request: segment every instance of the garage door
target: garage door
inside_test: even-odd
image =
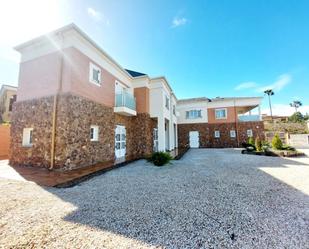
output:
[[[199,148],[199,132],[197,131],[190,131],[189,136],[190,148]]]

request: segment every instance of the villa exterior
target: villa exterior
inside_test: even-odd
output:
[[[17,100],[13,108],[11,131],[11,143],[10,164],[58,170],[69,170],[104,163],[109,167],[127,161],[143,158],[155,151],[173,151],[179,147],[237,147],[250,136],[262,136],[263,126],[260,116],[242,117],[238,116],[260,105],[261,98],[239,98],[213,99],[201,98],[178,101],[166,78],[162,77],[151,78],[146,74],[124,69],[73,23],[45,36],[40,37],[15,47],[21,54]]]
[[[262,98],[256,97],[250,97],[246,98],[216,98],[212,99],[204,98],[198,98],[179,100],[177,105],[177,109],[180,114],[178,121],[179,147],[185,147],[189,146],[194,148],[203,147],[207,148],[208,147],[220,148],[229,147],[240,147],[242,142],[247,142],[249,137],[257,137],[264,138],[264,126],[261,118],[260,107]],[[257,114],[253,115],[251,113],[252,109],[257,109]]]
[[[12,118],[11,139],[11,152],[10,161],[11,165],[24,165],[54,169],[68,170],[93,165],[97,163],[104,163],[109,166],[130,160],[141,158],[157,150],[164,151],[174,150],[177,146],[177,119],[175,115],[176,99],[165,77],[149,78],[148,75],[124,69],[100,48],[84,33],[73,24],[53,32],[47,36],[43,36],[16,47],[21,54],[21,59],[17,97]]]

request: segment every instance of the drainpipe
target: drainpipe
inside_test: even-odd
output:
[[[235,121],[236,135],[237,145],[239,148],[239,136],[238,132],[239,134],[238,129],[238,117],[236,109],[235,98],[233,102],[234,104],[234,109]]]
[[[61,33],[60,42],[61,45],[60,50],[60,57],[59,70],[58,85],[56,93],[54,96],[53,101],[52,123],[52,127],[51,146],[51,150],[50,165],[49,170],[53,170],[54,166],[55,156],[55,144],[56,130],[56,126],[57,108],[59,95],[61,91],[62,87],[63,65],[63,52],[62,47],[63,37]]]

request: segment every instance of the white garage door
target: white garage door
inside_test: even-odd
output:
[[[199,148],[199,132],[197,131],[191,131],[190,130],[189,135],[190,148]]]

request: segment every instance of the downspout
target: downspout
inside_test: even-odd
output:
[[[234,109],[235,121],[236,135],[237,145],[239,148],[239,136],[238,132],[239,134],[238,129],[238,117],[236,109],[235,98],[233,102],[234,104]]]
[[[57,110],[59,94],[60,94],[62,88],[63,64],[63,55],[62,46],[63,38],[61,34],[60,41],[61,46],[60,49],[60,57],[59,70],[58,85],[56,93],[54,96],[53,101],[52,123],[52,127],[51,146],[51,150],[50,165],[49,170],[53,170],[54,166],[55,156],[55,144],[56,130],[56,126]]]

